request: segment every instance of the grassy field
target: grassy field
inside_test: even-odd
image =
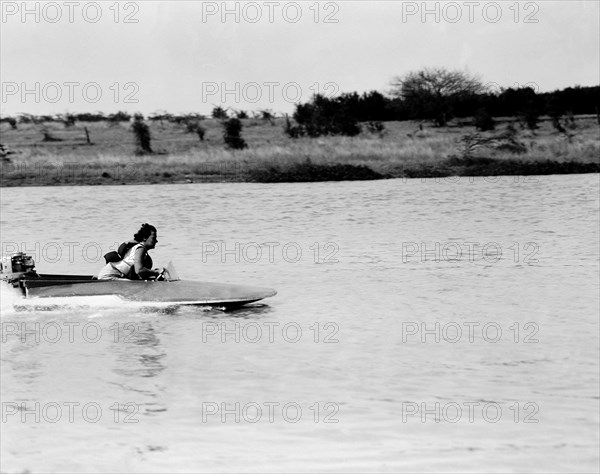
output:
[[[209,119],[200,122],[206,130],[204,141],[200,141],[196,134],[187,132],[185,126],[167,122],[150,122],[153,154],[138,155],[130,123],[111,124],[106,122],[80,123],[67,127],[59,122],[40,124],[19,124],[15,131],[6,123],[0,123],[1,143],[13,153],[2,159],[0,174],[0,186],[69,185],[94,184],[129,184],[243,181],[310,181],[348,179],[372,179],[394,177],[419,177],[518,174],[539,174],[600,172],[600,129],[595,116],[579,116],[564,133],[557,132],[549,120],[543,120],[536,131],[523,129],[516,121],[514,138],[522,147],[519,153],[502,144],[502,140],[474,148],[467,154],[463,137],[476,134],[475,128],[471,124],[455,122],[444,128],[435,128],[426,123],[407,122],[386,122],[384,133],[370,133],[363,126],[363,132],[355,137],[330,137],[290,139],[284,132],[285,119],[278,118],[272,123],[256,119],[244,119],[242,135],[249,147],[242,151],[227,150],[224,144],[220,121]],[[498,122],[495,132],[479,132],[480,139],[504,134],[511,119]],[[88,129],[92,144],[87,144],[84,126]]]

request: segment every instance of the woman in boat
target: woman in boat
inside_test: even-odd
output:
[[[134,279],[132,280],[143,279],[157,278],[163,274],[165,270],[164,268],[158,268],[152,269],[152,260],[147,251],[155,248],[157,241],[157,231],[155,227],[147,223],[142,225],[140,229],[134,236],[134,241],[129,242],[122,244],[119,248],[120,258],[115,261],[111,261],[102,269],[98,275],[98,280]]]

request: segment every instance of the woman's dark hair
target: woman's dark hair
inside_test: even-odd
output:
[[[146,239],[150,236],[152,232],[157,232],[156,228],[148,223],[144,223],[141,227],[139,231],[134,235],[134,240],[138,242],[140,242]]]

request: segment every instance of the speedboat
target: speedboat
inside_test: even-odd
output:
[[[273,296],[278,292],[269,288],[220,283],[180,280],[171,262],[162,278],[151,280],[130,280],[125,278],[117,280],[100,280],[90,275],[40,274],[36,272],[33,258],[23,253],[18,253],[4,259],[0,266],[1,279],[13,287],[18,288],[26,299],[77,297],[87,297],[113,295],[125,301],[174,305],[192,305],[209,306],[224,310],[229,310]]]

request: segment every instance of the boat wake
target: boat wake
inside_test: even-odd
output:
[[[53,312],[72,313],[106,311],[131,314],[132,313],[146,314],[151,313],[172,314],[185,307],[187,311],[200,312],[214,311],[219,312],[220,308],[216,308],[206,305],[184,306],[184,305],[165,302],[139,302],[125,300],[115,295],[84,296],[78,297],[60,297],[26,298],[17,290],[2,284],[0,290],[0,312],[2,319],[21,313]]]

